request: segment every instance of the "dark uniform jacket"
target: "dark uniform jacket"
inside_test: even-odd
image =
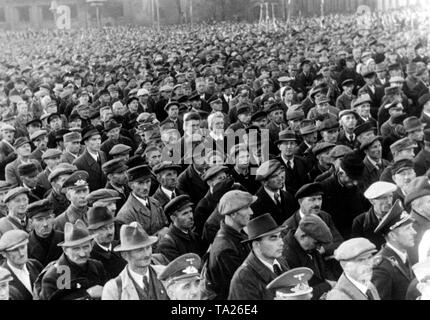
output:
[[[294,165],[292,169],[286,164],[281,156],[276,159],[285,166],[285,185],[287,190],[293,195],[304,185],[310,183],[308,165],[306,161],[301,157],[295,155],[293,159]]]
[[[13,279],[9,283],[10,289],[16,289],[14,290],[10,290],[11,294],[10,295],[11,300],[33,300],[33,293],[28,291],[28,290],[24,285],[17,277],[13,271],[9,266],[6,261],[2,265],[2,267],[7,269],[10,272]],[[43,267],[37,260],[29,259],[26,264],[26,267],[29,273],[30,277],[30,283],[33,289],[34,284],[40,272],[42,271]]]
[[[195,169],[193,165],[189,165],[187,169],[179,175],[177,189],[181,191],[182,193],[190,196],[192,202],[196,204],[203,198],[209,189],[208,185],[203,181]]]
[[[83,155],[76,159],[73,164],[80,170],[84,170],[88,173],[90,178],[88,182],[89,186],[90,192],[103,188],[106,184],[106,177],[101,168],[103,164],[107,161],[105,153],[100,151],[98,159],[100,163],[96,162],[93,157],[89,154],[87,150],[86,150]]]
[[[157,251],[162,254],[171,261],[184,254],[189,253],[194,253],[200,256],[202,256],[205,250],[202,248],[201,241],[193,231],[189,231],[187,234],[182,231],[172,224],[171,224],[167,233],[163,239],[161,239],[159,244],[157,247]]]
[[[30,233],[28,245],[28,257],[39,261],[43,267],[47,266],[50,262],[56,260],[60,257],[63,252],[62,248],[57,245],[64,240],[64,233],[54,230],[52,230],[51,234],[45,239],[41,238],[37,236],[34,230]]]
[[[208,277],[211,284],[211,289],[217,294],[216,299],[220,300],[224,300],[228,297],[231,279],[232,279],[235,272],[247,257],[250,251],[250,246],[241,242],[247,239],[246,234],[239,232],[222,222],[219,230],[217,233],[209,252],[208,269]]]
[[[111,250],[107,251],[100,246],[95,240],[93,246],[90,257],[91,258],[98,261],[102,263],[106,273],[107,279],[111,279],[117,277],[122,270],[124,269],[127,264],[127,262],[122,258],[120,254]],[[112,249],[119,244],[118,241],[114,241],[111,243]]]
[[[374,232],[374,231],[380,222],[374,212],[373,206],[370,210],[359,215],[353,220],[352,229],[352,238],[361,237],[367,239],[375,245],[378,250],[384,245],[386,241],[382,235]]]
[[[268,213],[270,213],[278,225],[283,224],[298,208],[298,203],[290,193],[280,190],[281,205],[279,207],[266,191],[264,187],[261,187],[259,191],[255,195],[259,198],[251,206],[255,217]]]
[[[243,263],[235,272],[231,281],[228,300],[273,300],[275,296],[274,290],[267,290],[266,286],[278,276],[260,261],[256,256],[252,250]],[[284,272],[289,270],[288,264],[282,259],[277,259],[281,266],[281,270]]]
[[[325,280],[335,280],[326,267],[323,257],[316,251],[308,252],[304,251],[294,236],[295,231],[289,231],[283,238],[285,246],[284,245],[283,256],[286,260],[290,268],[305,267],[309,268],[315,273],[309,281],[309,286],[313,287],[313,299],[317,300],[325,293],[331,289],[330,284]]]
[[[101,262],[93,259],[89,259],[85,266],[79,266],[72,262],[63,254],[57,261],[50,265],[44,270],[47,272],[42,272],[40,300],[78,300],[87,299],[88,297],[86,290],[97,285],[103,286],[107,280],[106,273]],[[65,287],[59,288],[57,283],[61,281],[60,278],[61,276]],[[66,269],[70,276],[65,276],[65,271]]]
[[[409,285],[414,278],[410,267],[408,264],[404,264],[400,257],[390,248],[388,246],[384,246],[377,255],[381,258],[381,260],[378,265],[373,268],[372,282],[377,289],[381,300],[405,300],[407,291]]]
[[[70,204],[70,201],[68,200],[64,194],[59,194],[51,188],[46,198],[50,200],[54,213],[56,217],[66,211]]]

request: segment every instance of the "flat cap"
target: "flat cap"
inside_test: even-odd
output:
[[[29,234],[23,230],[19,230],[15,229],[17,230],[10,230],[6,232],[1,236],[0,241],[0,252],[11,251],[23,245],[28,243]]]
[[[12,189],[13,187],[13,185],[6,181],[4,181],[0,180],[0,192],[6,192]]]
[[[385,235],[403,225],[410,223],[414,221],[408,213],[404,209],[400,199],[398,199],[394,204],[390,210],[382,219],[379,224],[376,228],[374,232],[379,233]]]
[[[125,163],[123,159],[114,159],[107,162],[102,165],[102,169],[103,171],[106,175],[112,173],[120,173],[128,170],[128,166]]]
[[[17,139],[16,140],[13,145],[14,148],[17,149],[21,147],[26,144],[30,144],[30,142],[27,138],[23,137],[21,137]]]
[[[383,138],[380,136],[372,136],[365,138],[362,142],[360,146],[360,150],[366,150],[370,147],[377,141],[378,141],[382,142]]]
[[[362,95],[352,102],[351,108],[352,107],[354,109],[364,104],[370,104],[372,100],[368,94],[363,94],[365,95]]]
[[[345,109],[347,110],[342,110],[339,114],[339,119],[340,119],[345,116],[353,114],[351,115],[353,115],[357,118],[355,119],[359,119],[359,116],[356,111],[355,111],[351,109]]]
[[[71,164],[67,163],[61,163],[50,173],[48,177],[48,181],[51,183],[53,180],[62,175],[70,175],[76,171],[77,171],[77,167]]]
[[[251,106],[247,103],[243,103],[239,104],[236,108],[237,112],[237,115],[245,113],[250,113],[251,111]]]
[[[60,150],[56,149],[47,149],[42,155],[42,160],[48,159],[61,157],[62,153]]]
[[[29,219],[41,216],[47,216],[53,214],[53,206],[50,200],[46,199],[42,199],[44,200],[37,201],[30,204],[28,206],[26,210],[26,214]]]
[[[19,176],[34,176],[38,174],[38,168],[36,164],[32,162],[28,163],[22,164],[18,166],[18,172]]]
[[[408,149],[413,149],[417,147],[417,146],[412,140],[407,137],[406,137],[402,139],[401,139],[390,145],[390,148],[391,152],[393,155],[398,152]]]
[[[364,122],[363,124],[359,125],[354,128],[354,133],[357,137],[364,133],[369,132],[376,132],[376,127],[372,124],[374,123],[368,122]]]
[[[367,239],[363,238],[353,238],[343,242],[334,252],[334,256],[336,260],[341,261],[349,261],[353,260],[358,259],[367,255],[377,252],[376,246]]]
[[[297,120],[305,118],[305,115],[303,110],[301,106],[299,105],[295,105],[297,106],[291,106],[288,110],[286,114],[286,118],[288,122],[289,121]]]
[[[152,174],[151,170],[150,170],[149,166],[145,165],[141,165],[130,169],[127,172],[128,177],[130,182],[144,181],[151,178]]]
[[[299,227],[304,233],[315,240],[324,244],[327,243],[332,243],[333,239],[331,232],[329,228],[323,220],[318,216],[314,214],[305,215],[300,221]]]
[[[34,141],[44,136],[47,136],[48,132],[49,131],[45,130],[41,129],[43,130],[37,130],[30,135],[30,140],[33,141]]]
[[[404,202],[405,206],[407,206],[412,203],[415,199],[418,199],[422,197],[430,195],[430,185],[429,180],[427,176],[422,176],[415,178],[410,184],[410,190],[408,194],[406,196]]]
[[[318,132],[318,129],[314,121],[312,120],[303,120],[300,126],[300,133],[302,136]]]
[[[311,183],[309,184],[304,185],[295,193],[295,198],[299,200],[300,199],[324,194],[323,186],[319,183]]]
[[[377,199],[385,195],[387,195],[391,194],[395,191],[397,190],[397,186],[395,184],[387,182],[381,181],[377,181],[368,187],[364,193],[365,198],[369,200]]]
[[[16,128],[9,124],[3,124],[1,128],[2,131],[16,131]],[[5,121],[5,119],[2,120]]]
[[[86,171],[80,170],[74,172],[65,180],[63,184],[63,188],[71,188],[76,189],[85,187],[89,186],[88,185],[89,174]]]
[[[175,213],[183,209],[188,207],[192,207],[194,205],[191,201],[190,197],[187,195],[179,195],[168,202],[164,208],[164,212],[166,216],[170,216]]]
[[[276,290],[276,296],[281,299],[284,297],[295,297],[308,294],[312,292],[313,288],[309,286],[308,282],[312,277],[314,273],[311,269],[304,267],[299,267],[290,270],[282,274],[269,283],[266,287],[267,290]]]
[[[109,155],[113,157],[116,156],[129,154],[132,149],[131,147],[123,144],[117,144],[109,151]]]
[[[260,165],[256,171],[256,181],[263,181],[270,177],[270,176],[278,170],[282,168],[284,166],[277,160],[273,159],[265,162]]]
[[[177,171],[178,175],[181,170],[182,169],[181,166],[176,164],[171,161],[162,161],[162,162],[158,164],[153,168],[153,172],[156,174],[166,170],[172,170]]]
[[[343,145],[337,145],[330,151],[329,156],[334,159],[338,159],[343,157],[347,154],[351,153],[353,150],[347,146]]]
[[[323,121],[322,122],[319,127],[319,130],[322,131],[327,131],[335,129],[338,129],[340,126],[338,121],[332,118],[328,118]]]
[[[169,263],[159,276],[159,279],[168,283],[182,279],[193,277],[199,278],[200,276],[201,260],[199,256],[193,253],[187,253],[175,259]]]
[[[391,172],[392,176],[393,176],[402,172],[403,171],[410,169],[414,169],[414,163],[412,160],[408,159],[401,159],[393,163],[391,168]]]
[[[313,154],[316,156],[324,152],[326,152],[330,150],[336,146],[336,145],[331,143],[325,142],[320,142],[319,144],[318,142],[312,150]]]
[[[89,206],[93,206],[94,203],[98,201],[113,201],[120,200],[121,198],[119,192],[115,190],[111,189],[107,189],[101,188],[103,189],[98,189],[94,191],[93,191],[87,195],[86,199],[88,202]]]
[[[218,204],[218,210],[221,216],[232,214],[239,211],[243,209],[248,207],[257,200],[257,197],[250,194],[250,193],[239,190],[233,190],[224,194],[220,200]]]
[[[228,167],[220,165],[215,165],[213,166],[212,166],[206,171],[202,177],[202,180],[206,182],[214,177],[218,174],[222,172],[226,172],[230,169]]]

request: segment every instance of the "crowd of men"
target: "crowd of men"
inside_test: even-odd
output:
[[[7,32],[1,35],[0,88],[0,263],[0,298],[15,300],[103,299],[116,300],[213,299],[219,300],[308,299],[347,300],[409,300],[430,299],[430,181],[430,108],[428,43],[429,11],[405,9],[371,15],[366,28],[358,28],[356,16],[334,16],[296,19],[271,27],[245,23],[163,27],[161,31],[135,26],[88,30]]]

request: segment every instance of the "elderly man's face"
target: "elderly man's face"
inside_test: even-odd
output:
[[[85,243],[80,245],[69,248],[69,247],[63,249],[65,254],[70,261],[78,265],[85,265],[89,259],[92,248],[92,243],[89,241]]]
[[[12,143],[14,139],[15,135],[15,131],[11,130],[2,130],[3,140],[4,138],[7,142]]]
[[[42,238],[47,238],[51,233],[53,229],[55,216],[54,214],[50,214],[50,215],[41,216],[37,216],[31,219],[30,218],[31,225],[33,229],[38,236]]]
[[[24,244],[13,250],[7,251],[6,250],[5,254],[7,261],[13,266],[20,269],[28,262],[27,244]]]
[[[71,203],[73,205],[78,208],[82,208],[86,206],[87,202],[86,197],[88,196],[89,192],[89,188],[87,187],[81,187],[83,188],[78,188],[76,189],[72,188],[68,188],[67,193],[67,198]]]
[[[353,279],[361,283],[370,283],[373,274],[374,258],[371,253],[367,255],[359,258],[352,261],[346,262],[344,266],[345,273]]]
[[[21,194],[10,200],[7,204],[9,212],[9,213],[20,218],[21,219],[25,217],[26,211],[29,201],[27,194]]]
[[[193,211],[191,207],[187,207],[177,212],[173,215],[172,214],[171,218],[174,224],[178,229],[183,230],[187,230],[187,231],[192,229],[194,225]]]
[[[283,171],[285,171],[280,169],[275,172],[266,180],[265,185],[269,190],[277,191],[283,188],[284,182],[284,177],[282,173]]]
[[[96,230],[95,231],[97,235],[95,239],[98,243],[102,245],[107,247],[111,244],[114,239],[114,234],[115,228],[114,223],[112,223],[101,227]]]
[[[174,190],[176,188],[177,184],[177,177],[178,175],[176,170],[166,170],[162,172],[161,171],[159,180],[161,185],[166,188],[170,190]]]
[[[356,108],[357,113],[363,118],[367,118],[370,117],[370,104],[364,104]]]
[[[391,192],[390,194],[384,195],[376,199],[374,199],[370,200],[371,203],[376,214],[381,218],[387,214],[391,208],[392,207],[393,199],[393,195]]]
[[[357,125],[357,121],[356,117],[352,114],[349,114],[344,116],[340,119],[342,126],[349,131],[353,130],[356,126]]]
[[[130,183],[130,186],[133,191],[137,196],[141,198],[146,199],[149,195],[151,184],[151,180],[149,177],[148,179],[141,181],[134,181]]]
[[[201,300],[200,278],[196,277],[190,277],[188,278],[182,279],[174,281],[167,289],[167,292],[171,300]]]
[[[299,201],[301,210],[305,215],[308,214],[318,214],[321,208],[322,204],[322,196],[320,195],[314,195],[316,196],[306,197],[304,198]]]

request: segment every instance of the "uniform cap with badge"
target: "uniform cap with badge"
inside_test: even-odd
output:
[[[80,170],[73,172],[63,183],[63,188],[76,189],[88,188],[88,183],[89,175],[86,171]]]
[[[382,219],[379,224],[374,231],[375,233],[379,233],[383,235],[387,235],[390,232],[404,225],[415,222],[414,220],[405,210],[399,198],[394,204],[390,210]]]
[[[199,256],[193,253],[188,253],[178,257],[169,263],[165,269],[160,273],[159,278],[161,281],[165,281],[169,284],[175,281],[190,278],[200,278],[201,260]]]
[[[269,283],[266,287],[267,290],[276,290],[276,295],[275,300],[310,299],[310,295],[314,289],[309,286],[309,281],[313,276],[314,272],[310,269],[305,267],[299,267],[290,270],[282,274]]]

